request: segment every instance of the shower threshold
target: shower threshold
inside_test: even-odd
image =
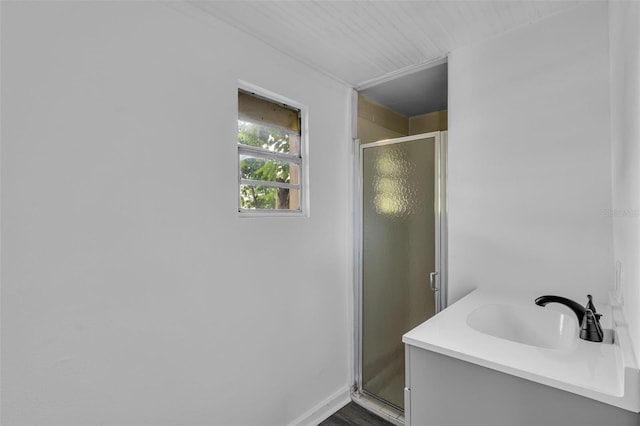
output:
[[[351,393],[352,401],[357,404],[395,425],[398,426],[404,426],[404,412],[401,411],[383,402],[378,399],[356,390]]]

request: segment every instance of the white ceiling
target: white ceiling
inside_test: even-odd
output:
[[[324,73],[357,89],[364,88],[395,77],[426,68],[435,61],[441,60],[451,51],[527,24],[576,5],[586,0],[556,1],[533,0],[417,1],[388,0],[384,1],[356,1],[352,0],[332,1],[309,0],[303,1],[194,1],[188,3],[255,37]]]
[[[443,63],[397,78],[360,90],[359,93],[368,97],[407,117],[411,117],[427,113],[448,109],[448,84],[447,63]]]

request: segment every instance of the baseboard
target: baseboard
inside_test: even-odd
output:
[[[351,401],[350,387],[344,387],[327,398],[288,424],[288,426],[316,426],[329,417],[335,412],[346,405]]]

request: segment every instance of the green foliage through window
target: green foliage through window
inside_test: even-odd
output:
[[[238,120],[238,144],[260,148],[269,152],[287,154],[297,154],[297,147],[291,146],[290,140],[293,135],[289,132],[280,128],[264,126],[244,121]],[[270,182],[291,183],[291,168],[297,169],[298,165],[276,159],[261,157],[259,153],[245,154],[239,156],[240,175],[242,179]],[[289,209],[289,193],[293,189],[271,186],[242,184],[240,188],[240,207],[244,209]]]

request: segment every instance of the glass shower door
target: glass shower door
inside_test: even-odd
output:
[[[439,304],[437,292],[430,288],[429,274],[438,270],[439,245],[440,173],[439,166],[440,132],[361,145],[360,153],[361,171],[361,219],[360,354],[360,390],[401,409],[404,405],[403,397],[405,365],[404,346],[401,340],[403,334],[435,314]]]

